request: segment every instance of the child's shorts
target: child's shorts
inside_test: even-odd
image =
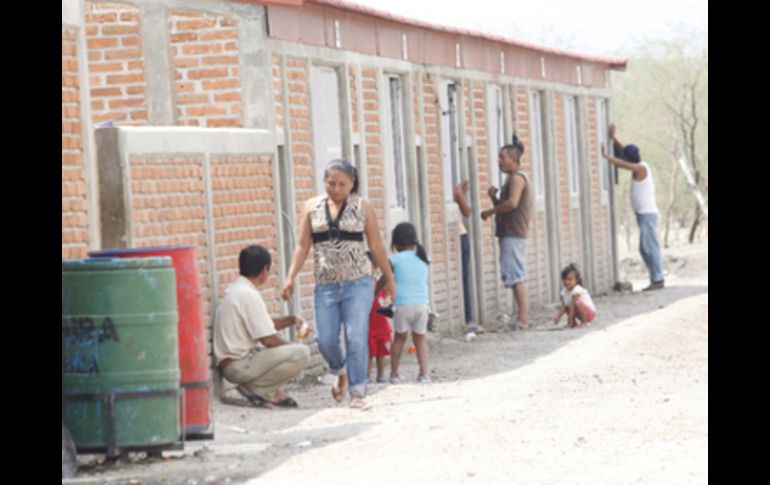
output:
[[[582,308],[586,316],[585,324],[591,322],[595,319],[596,315],[595,310],[590,307],[587,302],[583,301],[584,300],[580,300],[575,304]]]
[[[405,333],[411,329],[413,333],[422,334],[426,334],[427,330],[429,307],[423,303],[416,305],[410,305],[394,306],[394,315],[393,324],[396,333]]]

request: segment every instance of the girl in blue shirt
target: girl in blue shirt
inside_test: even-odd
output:
[[[429,310],[428,283],[428,259],[424,249],[417,240],[416,228],[410,223],[404,222],[399,224],[393,229],[391,250],[395,253],[389,258],[393,272],[395,282],[398,289],[393,306],[393,324],[395,332],[391,353],[391,384],[397,384],[405,381],[398,371],[402,352],[407,339],[407,333],[411,329],[419,365],[418,382],[429,382],[428,363],[428,350],[426,336]]]

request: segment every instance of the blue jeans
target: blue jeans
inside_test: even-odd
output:
[[[470,286],[470,251],[468,234],[460,235],[462,263],[462,273],[464,297],[464,304],[465,322],[468,323],[472,321],[471,291]]]
[[[638,224],[640,231],[640,244],[639,249],[643,260],[648,269],[651,283],[657,283],[664,280],[661,259],[660,247],[657,236],[656,229],[659,217],[658,213],[648,213],[646,214],[636,214]]]
[[[373,301],[373,285],[371,276],[365,276],[354,280],[337,283],[320,284],[315,286],[315,316],[317,336],[316,340],[320,351],[330,368],[331,373],[337,375],[347,372],[349,383],[349,391],[352,396],[364,397],[366,393],[367,370],[369,361],[368,348],[369,315]],[[343,354],[340,344],[340,325],[344,325],[346,355]]]

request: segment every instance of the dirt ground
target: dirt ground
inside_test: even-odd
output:
[[[620,277],[633,283],[635,292],[597,297],[598,319],[586,328],[568,329],[551,324],[555,309],[533,312],[534,329],[514,332],[490,331],[471,342],[432,335],[429,341],[433,383],[416,384],[416,357],[405,353],[402,375],[410,382],[400,385],[370,384],[367,410],[355,410],[332,402],[328,385],[319,383],[289,386],[288,390],[302,405],[296,410],[266,410],[220,403],[215,406],[216,440],[188,443],[183,452],[166,452],[163,459],[149,459],[140,454],[125,462],[101,464],[98,456],[81,456],[78,476],[62,483],[168,483],[172,484],[235,483],[414,483],[708,483],[708,242],[665,249],[666,289],[643,294],[637,291],[647,283],[639,255],[620,249]]]

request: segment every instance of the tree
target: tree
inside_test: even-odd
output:
[[[627,56],[629,60],[627,73],[615,75],[612,112],[614,121],[618,126],[619,138],[625,142],[640,145],[643,159],[652,166],[657,187],[669,187],[668,193],[657,190],[659,207],[665,207],[663,224],[665,233],[664,244],[668,246],[668,232],[673,221],[690,221],[688,240],[692,243],[704,219],[702,207],[707,209],[708,191],[708,50],[706,33],[682,31],[677,39],[643,41]],[[684,158],[694,181],[693,191],[678,175],[681,169],[677,161]],[[628,183],[619,186],[618,197],[628,197]],[[704,205],[697,202],[696,193],[701,193]],[[627,217],[625,211],[618,211],[619,217]],[[621,220],[621,224],[630,222]]]

